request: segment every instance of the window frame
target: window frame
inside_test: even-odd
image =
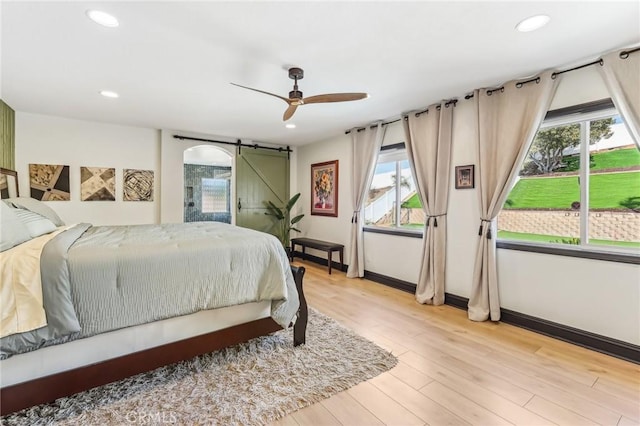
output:
[[[406,155],[406,146],[404,142],[387,145],[381,147],[376,159],[376,167],[381,160],[382,155],[382,162],[387,162],[396,161],[396,176],[401,176],[400,169],[400,161],[409,160],[408,155]],[[365,224],[362,231],[366,232],[416,238],[422,238],[424,229],[414,229],[402,228],[396,225],[392,227],[385,227]],[[396,200],[395,223],[400,223],[400,202],[401,192],[397,189],[402,179],[396,179]],[[393,159],[394,156],[401,154],[403,150],[405,154],[403,160]],[[410,167],[412,175],[415,181],[415,176],[413,176],[413,168]],[[391,158],[385,161],[384,155]],[[363,213],[365,207],[363,205]]]
[[[562,244],[530,242],[496,238],[496,248],[591,259],[623,263],[640,264],[640,250],[631,248],[617,247],[605,247],[582,242],[588,241],[589,214],[590,154],[588,141],[590,134],[590,122],[620,115],[610,98],[551,111],[548,112],[538,130],[552,127],[580,123],[580,167],[579,171],[580,185],[580,238],[581,244],[577,246],[569,246]],[[583,200],[587,200],[586,204]]]

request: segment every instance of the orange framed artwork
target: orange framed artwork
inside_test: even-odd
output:
[[[311,215],[317,215],[338,217],[338,182],[339,164],[338,160],[324,162],[311,165]]]

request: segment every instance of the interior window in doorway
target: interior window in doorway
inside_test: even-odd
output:
[[[202,190],[202,206],[201,211],[204,213],[219,213],[228,211],[229,201],[229,180],[222,178],[201,178]]]

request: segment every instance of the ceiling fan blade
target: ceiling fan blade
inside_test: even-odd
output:
[[[339,102],[360,100],[368,97],[369,95],[366,93],[335,93],[333,94],[324,94],[307,97],[303,99],[304,104],[319,103]]]
[[[231,84],[235,86],[236,86],[250,90],[276,97],[283,100],[288,104],[290,104],[290,100],[287,98],[283,97],[279,95],[264,91],[233,83],[229,83]]]
[[[292,117],[296,110],[298,106],[297,104],[290,104],[290,105],[286,110],[283,116],[283,121],[286,121]]]

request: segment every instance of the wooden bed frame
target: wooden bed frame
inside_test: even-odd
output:
[[[178,341],[78,368],[13,385],[0,389],[0,415],[6,415],[19,410],[44,403],[129,377],[141,373],[250,340],[280,330],[280,326],[269,317],[257,320],[198,336]],[[294,347],[305,343],[306,329],[308,318],[308,310],[303,288],[304,267],[291,267],[299,296],[300,304],[297,321],[294,326]]]

